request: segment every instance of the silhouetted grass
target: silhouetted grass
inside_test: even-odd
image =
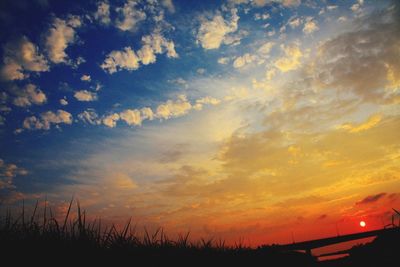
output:
[[[283,252],[267,247],[253,249],[240,243],[228,247],[223,240],[202,239],[196,242],[189,241],[189,232],[173,240],[168,237],[161,228],[150,233],[146,228],[141,236],[137,232],[130,219],[123,228],[118,230],[115,225],[103,226],[100,218],[89,222],[85,212],[77,201],[77,211],[74,217],[71,213],[75,201],[71,200],[64,218],[60,220],[55,218],[51,208],[45,204],[39,211],[39,203],[37,202],[31,214],[27,216],[24,204],[21,213],[18,217],[14,218],[9,210],[0,220],[0,251],[2,255],[2,261],[9,261],[15,263],[28,262],[32,264],[42,264],[51,262],[76,265],[84,261],[94,265],[106,263],[112,264],[126,262],[136,266],[159,266],[163,265],[184,266],[311,266],[315,260],[301,252]]]

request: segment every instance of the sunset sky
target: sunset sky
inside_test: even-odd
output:
[[[139,227],[154,229],[161,226],[171,235],[190,231],[193,238],[219,237],[231,242],[241,239],[252,245],[298,241],[377,228],[390,223],[391,208],[400,208],[400,1],[336,0],[230,0],[224,1],[166,0],[76,1],[36,0],[5,0],[0,5],[0,213],[10,206],[15,212],[20,211],[23,198],[28,204],[46,198],[59,217],[63,215],[73,195],[92,218],[100,217],[109,222],[123,223],[132,217]],[[360,228],[361,219],[368,225]]]

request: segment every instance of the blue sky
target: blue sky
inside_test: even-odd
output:
[[[172,230],[191,227],[201,234],[213,232],[227,235],[228,221],[209,220],[217,214],[226,214],[227,220],[243,223],[243,229],[235,229],[230,236],[245,234],[250,223],[263,220],[266,213],[277,218],[261,227],[280,229],[279,204],[294,198],[302,200],[317,196],[322,199],[319,207],[313,207],[308,219],[321,216],[322,210],[334,200],[352,203],[366,195],[398,189],[398,141],[392,141],[393,131],[399,130],[399,38],[398,3],[391,1],[236,0],[218,1],[139,0],[135,1],[20,1],[2,1],[0,15],[1,62],[0,77],[0,198],[12,206],[22,199],[34,200],[48,195],[55,206],[62,207],[71,195],[77,195],[93,214],[117,219],[135,215],[148,224],[170,226]],[[383,149],[388,160],[378,169],[373,163],[378,161],[367,142]],[[336,147],[341,143],[355,144],[354,137],[361,145],[352,152]],[[383,182],[366,182],[368,173],[376,173]],[[349,215],[350,208],[335,215],[335,219]],[[324,178],[311,179],[309,174],[324,173]],[[327,166],[337,166],[327,172]],[[259,214],[260,202],[264,211]],[[199,215],[197,207],[204,207]]]

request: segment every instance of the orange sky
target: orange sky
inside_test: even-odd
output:
[[[200,238],[221,238],[232,244],[243,238],[243,243],[254,246],[267,243],[287,243],[343,234],[380,228],[391,222],[392,207],[400,209],[400,27],[398,2],[389,2],[382,6],[368,1],[353,1],[359,9],[348,6],[345,20],[340,14],[330,15],[328,8],[312,10],[313,21],[306,15],[298,16],[302,26],[297,27],[293,17],[284,18],[286,30],[276,29],[275,35],[263,35],[243,48],[238,45],[231,59],[215,57],[203,73],[211,72],[213,64],[221,68],[229,62],[230,69],[215,75],[195,75],[184,77],[188,87],[182,89],[174,102],[169,100],[157,107],[159,113],[170,109],[174,115],[149,120],[136,128],[118,128],[117,120],[105,116],[103,122],[113,132],[102,139],[83,137],[71,144],[80,158],[73,157],[40,163],[57,174],[58,167],[69,168],[68,172],[59,172],[68,182],[55,184],[51,189],[34,192],[24,192],[10,180],[0,185],[10,190],[7,201],[12,205],[18,206],[22,198],[30,200],[46,196],[61,216],[73,194],[92,218],[101,217],[110,222],[123,223],[131,216],[139,228],[155,229],[162,226],[172,237],[190,231],[192,240]],[[192,89],[212,97],[193,102],[185,94]],[[209,50],[216,43],[201,37],[197,42],[200,49]],[[290,9],[294,16],[301,11],[301,5]],[[238,5],[238,13],[245,19],[245,11]],[[361,219],[368,224],[364,229],[359,226]],[[183,55],[184,51],[177,44],[177,51]],[[219,40],[222,49],[228,45]],[[227,12],[222,6],[218,12]],[[2,161],[0,167],[9,166]]]

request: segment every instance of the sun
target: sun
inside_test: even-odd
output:
[[[364,221],[360,221],[360,223],[359,223],[361,227],[366,227],[366,222]]]

